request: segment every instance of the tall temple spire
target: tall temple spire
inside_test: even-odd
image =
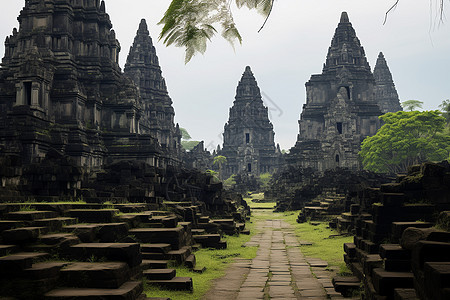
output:
[[[259,87],[258,88],[257,82],[251,70],[250,66],[247,66],[243,74],[236,90],[236,101],[249,101],[247,100],[256,101],[260,101],[262,104],[262,100]]]
[[[380,52],[373,72],[376,84],[375,92],[375,96],[378,101],[382,113],[392,112],[396,112],[402,110],[400,103],[398,94],[393,81],[392,76],[384,56],[382,52]]]
[[[327,54],[326,62],[323,71],[325,72],[345,66],[348,68],[368,70],[371,70],[366,58],[364,48],[362,47],[360,42],[346,12],[343,12],[341,16],[340,21],[336,30]]]
[[[180,134],[176,129],[174,122],[174,117],[175,113],[172,105],[172,101],[168,93],[166,84],[163,77],[158,57],[149,32],[146,20],[142,19],[139,25],[133,44],[130,49],[124,71],[125,75],[131,78],[138,87],[140,92],[142,105],[146,116],[140,124],[143,132],[152,134],[161,144],[176,153],[180,150]]]
[[[247,66],[238,84],[236,91],[236,96],[233,105],[230,109],[228,122],[224,125],[224,138],[223,147],[219,154],[227,157],[227,164],[224,170],[225,179],[234,174],[243,173],[257,175],[268,172],[273,172],[277,168],[279,161],[279,154],[276,153],[273,126],[268,117],[268,109],[264,105],[257,82],[249,66]]]

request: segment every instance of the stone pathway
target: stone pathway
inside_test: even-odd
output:
[[[260,221],[256,226],[260,233],[253,237],[247,246],[260,246],[254,260],[237,260],[227,271],[225,276],[216,281],[212,288],[203,298],[204,300],[237,299],[241,300],[260,299],[282,300],[299,299],[309,300],[330,299],[344,299],[341,295],[335,292],[332,285],[329,271],[325,270],[327,263],[317,259],[306,259],[300,250],[300,243],[295,235],[293,226],[280,219]]]

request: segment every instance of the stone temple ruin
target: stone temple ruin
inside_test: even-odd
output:
[[[399,102],[391,76],[386,64],[380,55],[376,70],[376,81],[367,61],[364,50],[349,20],[347,13],[343,12],[334,36],[321,75],[312,75],[311,80],[306,83],[307,101],[303,108],[299,125],[299,133],[296,144],[290,151],[290,155],[287,159],[289,163],[322,171],[339,167],[344,167],[356,170],[360,169],[358,158],[361,143],[364,138],[375,134],[380,127],[379,115],[381,115],[381,110],[396,111],[400,109]]]
[[[225,235],[249,234],[245,223],[250,217],[250,208],[240,195],[223,189],[222,184],[203,171],[211,167],[213,159],[202,142],[190,152],[184,152],[180,145],[181,134],[153,44],[145,20],[141,20],[123,74],[118,64],[120,45],[115,36],[104,2],[99,0],[27,0],[18,18],[21,27],[6,38],[0,78],[0,299],[149,299],[153,291],[145,286],[192,292],[193,278],[177,276],[175,265],[200,273],[206,269],[197,265],[195,250],[202,248],[226,249]],[[261,276],[261,268],[274,268],[271,293],[287,288],[290,296],[305,295],[339,299],[337,291],[347,296],[363,287],[366,299],[449,299],[450,224],[450,165],[446,162],[412,166],[408,173],[393,178],[358,170],[357,152],[363,138],[375,133],[379,126],[378,116],[382,113],[401,109],[389,69],[381,52],[373,75],[347,15],[343,13],[331,45],[322,74],[312,76],[307,85],[307,100],[300,121],[300,133],[286,165],[274,138],[274,131],[250,66],[246,68],[237,88],[236,97],[225,128],[223,148],[214,153],[228,158],[223,178],[234,174],[259,175],[287,165],[288,169],[275,175],[267,197],[279,199],[277,209],[302,209],[298,221],[331,219],[329,225],[354,236],[354,242],[345,244],[345,260],[355,277],[335,277],[332,288],[321,261],[305,259],[299,250],[299,242],[292,232],[285,234],[280,220],[272,220],[263,226],[273,232],[255,235],[249,243],[263,246],[262,261],[239,262],[240,270],[256,268],[258,275],[247,276],[250,295]],[[266,291],[266,279],[261,278]]]
[[[250,67],[247,66],[237,87],[235,100],[233,106],[230,108],[229,119],[224,128],[224,141],[222,150],[218,152],[227,158],[227,162],[223,172],[223,177],[227,179],[230,175],[241,173],[258,176],[263,173],[272,173],[279,167],[281,156],[281,152],[278,144],[275,148],[273,126],[268,117],[268,109],[264,105],[259,88]]]
[[[131,50],[127,65],[127,74],[138,83],[138,87],[122,73],[118,64],[120,45],[117,40],[103,1],[94,0],[84,1],[49,1],[29,0],[18,17],[20,25],[19,30],[14,29],[13,34],[6,39],[3,66],[0,72],[1,130],[0,140],[7,152],[22,154],[28,162],[38,162],[43,159],[51,147],[73,158],[79,166],[93,170],[101,168],[105,163],[120,159],[139,159],[155,166],[178,165],[179,133],[173,125],[173,109],[162,78],[154,51],[143,57],[139,54],[138,43],[144,49],[153,50],[144,23],[140,25],[135,46]],[[155,115],[159,116],[157,122],[149,120]]]

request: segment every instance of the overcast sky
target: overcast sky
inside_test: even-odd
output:
[[[157,40],[161,27],[157,25],[169,3],[169,0],[106,0],[106,7],[121,45],[120,63],[123,67],[141,18],[145,18],[154,41],[176,114],[175,120],[189,132],[194,140],[202,140],[212,149],[222,142],[221,134],[234,100],[236,88],[246,65],[251,66],[270,111],[270,118],[274,126],[276,141],[284,150],[294,146],[298,132],[298,121],[302,107],[306,100],[304,85],[312,74],[320,74],[336,27],[342,11],[346,11],[365,50],[370,65],[373,71],[379,51],[383,52],[392,73],[401,101],[416,99],[424,102],[424,109],[436,109],[443,100],[450,98],[450,21],[440,24],[436,18],[436,5],[439,0],[401,0],[396,10],[390,13],[387,24],[383,25],[384,14],[396,0],[277,0],[272,14],[266,26],[261,33],[256,33],[265,19],[253,11],[234,9],[235,18],[244,40],[242,46],[237,45],[235,51],[228,43],[217,37],[208,47],[206,54],[194,57],[190,63],[184,65],[184,49],[172,47],[167,48]],[[24,0],[3,0],[0,22],[0,37],[4,38],[12,32],[12,28],[18,26],[17,17],[24,4]],[[5,49],[2,43],[0,50],[2,57]]]

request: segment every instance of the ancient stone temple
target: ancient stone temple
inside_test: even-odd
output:
[[[373,74],[375,78],[376,85],[375,92],[375,96],[379,104],[382,113],[395,112],[403,110],[400,104],[399,97],[393,81],[392,76],[384,56],[382,52],[380,52],[375,66]]]
[[[346,167],[352,169],[359,169],[358,153],[361,141],[368,136],[374,135],[381,125],[378,116],[382,113],[374,96],[375,86],[375,80],[366,58],[364,50],[349,20],[347,13],[343,12],[331,44],[321,75],[312,75],[310,80],[306,84],[307,100],[303,108],[299,122],[299,133],[296,144],[290,151],[289,162],[298,165],[315,169],[321,171],[338,167]]]
[[[139,96],[139,92],[134,83],[122,73],[118,63],[119,59],[120,45],[115,35],[104,1],[96,0],[61,0],[57,1],[27,0],[18,18],[20,26],[5,40],[5,54],[0,71],[0,142],[9,153],[20,153],[28,162],[38,162],[44,158],[49,149],[55,149],[74,158],[78,165],[91,169],[99,168],[105,163],[120,159],[136,159],[145,161],[151,165],[164,166],[173,162],[162,150],[160,144],[151,134],[149,116]],[[156,80],[151,83],[163,85],[163,81]],[[148,90],[140,91],[148,98]],[[174,116],[168,111],[169,120]]]
[[[144,116],[140,124],[141,133],[149,133],[156,137],[164,149],[175,159],[179,158],[181,149],[181,134],[178,125],[174,126],[174,111],[171,98],[169,97],[165,81],[163,77],[156,51],[149,33],[146,21],[142,19],[133,44],[130,49],[124,71],[125,75],[131,78],[136,84],[140,93]]]
[[[247,66],[239,83],[237,88],[235,100],[233,105],[230,109],[228,122],[224,127],[224,138],[223,147],[219,154],[227,157],[227,163],[223,170],[222,178],[227,178],[234,174],[243,173],[257,175],[264,173],[273,173],[278,166],[281,154],[280,155],[279,147],[275,147],[273,126],[268,117],[268,109],[264,105],[258,85],[252,72],[249,66]]]

